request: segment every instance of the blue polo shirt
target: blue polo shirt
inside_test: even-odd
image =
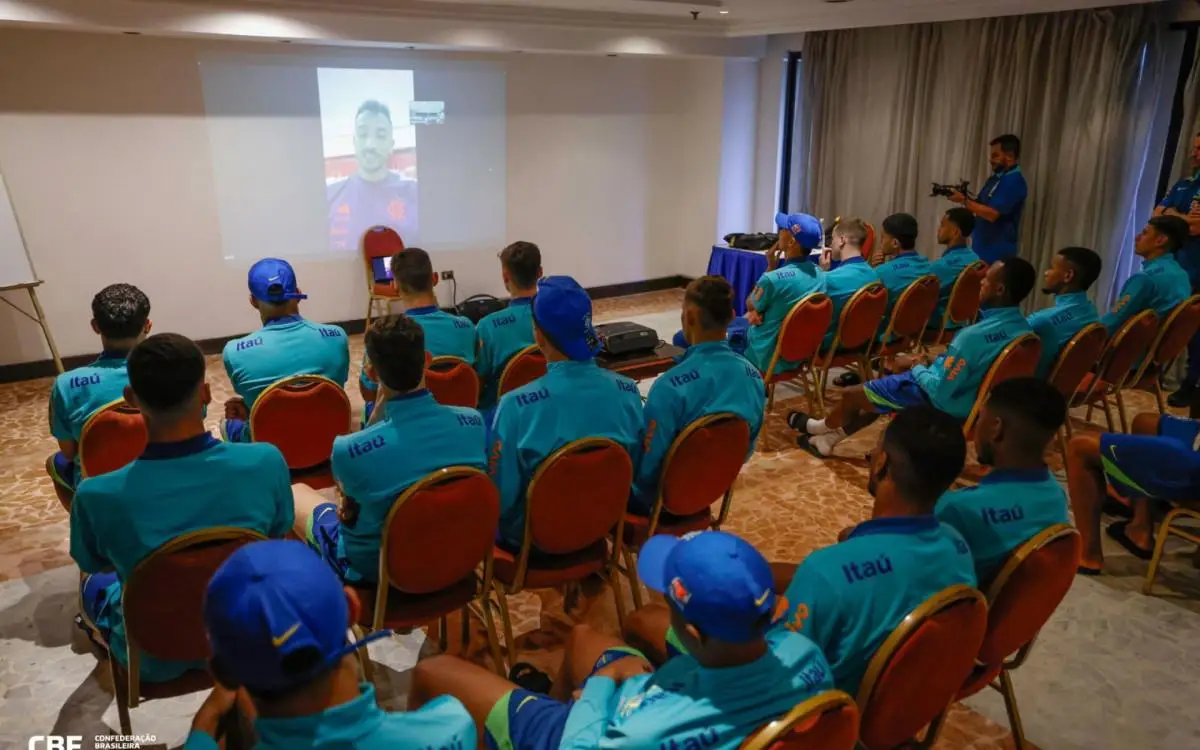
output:
[[[728,343],[722,341],[697,344],[690,347],[678,364],[657,379],[650,391],[645,406],[645,427],[644,451],[638,471],[630,507],[633,512],[648,514],[656,501],[662,464],[672,443],[687,426],[701,417],[722,412],[732,413],[746,421],[750,428],[750,447],[747,459],[753,454],[754,446],[764,418],[765,390],[760,372],[743,357],[733,352]]]
[[[1041,340],[1043,348],[1035,376],[1043,379],[1047,378],[1058,356],[1069,341],[1086,326],[1099,321],[1099,316],[1095,306],[1084,291],[1057,295],[1053,306],[1035,312],[1027,318],[1029,325]]]
[[[1193,206],[1200,202],[1200,171],[1178,181],[1168,192],[1158,206],[1164,209],[1172,209],[1185,215],[1189,214]],[[1195,286],[1200,286],[1200,236],[1190,235],[1185,245],[1176,254],[1177,261],[1187,271]]]
[[[500,378],[510,359],[521,350],[534,344],[532,309],[532,297],[512,299],[507,308],[491,313],[480,320],[476,326],[477,349],[476,370],[483,385],[480,406],[481,410],[493,408],[496,404]]]
[[[141,457],[116,471],[81,481],[71,508],[70,553],[83,573],[97,573],[115,568],[118,580],[108,588],[107,604],[96,624],[110,634],[110,651],[122,664],[127,660],[120,588],[137,564],[155,549],[185,532],[215,527],[233,527],[250,529],[278,539],[293,528],[294,511],[290,474],[280,451],[272,445],[223,443],[207,433],[178,443],[149,443]],[[167,681],[191,669],[204,669],[205,663],[165,662],[143,653],[140,658],[141,677],[149,681]]]
[[[1030,333],[1032,329],[1018,307],[1002,307],[981,310],[979,322],[960,330],[951,341],[946,352],[929,365],[917,365],[911,369],[912,375],[933,406],[964,421],[969,415],[986,374],[1003,349],[1020,335]]]
[[[881,518],[860,523],[845,541],[813,552],[801,563],[785,594],[787,615],[776,627],[802,633],[812,639],[822,650],[832,667],[836,687],[854,696],[876,650],[909,613],[934,594],[956,584],[977,585],[970,549],[958,532],[930,516]]]
[[[255,750],[292,750],[296,748],[336,748],[340,750],[425,750],[429,749],[474,750],[477,746],[475,725],[462,703],[454,697],[442,696],[415,711],[389,713],[378,706],[373,684],[362,683],[360,697],[313,715],[293,718],[257,718],[254,723],[257,740]],[[218,750],[218,743],[206,732],[192,731],[183,750]]]
[[[859,256],[841,262],[837,268],[825,274],[826,291],[833,303],[833,316],[831,326],[822,343],[822,348],[827,349],[833,345],[833,341],[840,319],[840,315],[851,298],[860,290],[870,284],[879,282],[880,278],[875,269],[871,267],[864,257]]]
[[[343,508],[358,509],[353,523],[343,521],[338,540],[338,557],[348,563],[344,579],[374,581],[378,578],[380,544],[384,523],[397,497],[412,484],[439,469],[454,466],[466,466],[486,470],[486,427],[480,413],[473,409],[438,404],[428,390],[422,389],[390,399],[385,406],[385,418],[359,432],[337,437],[332,450],[332,471],[344,494]]]
[[[1152,309],[1157,313],[1161,325],[1170,312],[1191,295],[1191,283],[1186,272],[1179,264],[1173,254],[1167,253],[1143,264],[1142,270],[1129,278],[1125,283],[1118,298],[1109,312],[1100,319],[1111,335],[1115,334],[1124,323],[1143,310]]]
[[[296,315],[270,320],[256,332],[227,343],[223,352],[224,366],[236,393],[251,407],[260,394],[273,384],[285,378],[300,375],[321,375],[344,387],[348,377],[349,367],[348,341],[344,330],[338,326],[317,324]]]
[[[962,271],[972,264],[977,262],[981,259],[969,245],[962,245],[954,247],[947,248],[941,257],[931,262],[929,270],[938,277],[940,289],[939,303],[931,319],[931,326],[939,327],[948,307],[949,301],[954,285]],[[951,323],[947,329],[962,327],[960,323]]]
[[[750,306],[762,316],[762,324],[750,326],[747,338],[746,357],[761,371],[765,371],[770,364],[784,320],[796,303],[812,293],[826,293],[825,273],[807,257],[786,260],[777,270],[765,272],[759,279],[749,298]],[[790,363],[780,360],[776,367],[776,372],[782,372],[794,367],[796,363]]]
[[[91,363],[56,376],[51,391],[49,411],[50,430],[54,438],[60,441],[79,441],[83,425],[89,417],[101,408],[124,397],[124,390],[129,382],[126,364],[127,352],[103,352],[100,357]]]
[[[462,359],[474,368],[476,357],[475,327],[468,318],[444,312],[435,305],[406,309],[405,314],[413,319],[422,327],[425,337],[425,350],[433,357],[449,356]],[[366,369],[367,356],[364,354],[360,377],[363,384],[368,390],[375,391],[379,384],[368,377]]]
[[[1008,169],[993,173],[985,183],[979,193],[978,202],[995,210],[1000,214],[994,222],[978,217],[973,234],[973,247],[979,257],[989,263],[1016,255],[1023,210],[1028,193],[1028,186],[1018,164]]]
[[[984,585],[999,571],[1012,551],[1039,533],[1054,525],[1068,523],[1068,499],[1061,485],[1046,468],[1030,470],[993,469],[976,487],[946,492],[937,503],[935,515],[939,521],[954,528],[962,535],[970,547],[978,580]]]
[[[533,474],[544,459],[569,442],[590,437],[613,439],[629,453],[636,475],[644,427],[641,397],[635,381],[600,368],[594,360],[550,362],[546,376],[502,396],[494,418],[489,459],[490,473],[500,490],[501,500],[500,539],[511,549],[520,549],[524,530],[525,491]]]
[[[584,684],[580,698],[572,706],[562,735],[561,750],[644,750],[648,748],[735,750],[746,737],[807,699],[832,687],[829,665],[817,647],[806,637],[792,633],[776,632],[767,636],[768,652],[755,661],[741,666],[712,669],[703,667],[688,654],[676,656],[651,675],[638,675],[618,685],[608,677],[593,677]]]

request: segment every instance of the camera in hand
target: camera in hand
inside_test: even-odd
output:
[[[931,197],[950,197],[953,193],[960,192],[968,198],[972,198],[970,191],[970,182],[965,180],[957,184],[947,184],[933,183],[932,188]]]

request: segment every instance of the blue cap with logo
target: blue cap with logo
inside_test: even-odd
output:
[[[572,360],[581,361],[592,359],[600,349],[600,343],[592,322],[592,309],[590,297],[577,281],[567,276],[549,276],[538,281],[537,292],[532,305],[532,313],[535,323],[557,349]]]
[[[273,304],[280,304],[293,299],[300,300],[307,299],[307,295],[300,294],[294,270],[287,261],[275,258],[265,258],[252,265],[248,273],[248,284],[250,292],[256,300]]]
[[[214,660],[221,675],[253,692],[277,692],[305,684],[363,644],[391,634],[387,630],[374,633],[358,643],[348,643],[349,609],[342,584],[328,564],[306,544],[292,540],[267,540],[242,546],[219,568],[209,583],[204,606],[204,617]],[[311,659],[288,659],[307,648],[314,652]]]
[[[811,250],[820,247],[823,240],[823,233],[819,220],[811,215],[803,213],[777,213],[775,219],[776,225],[780,229],[789,231],[803,249]]]
[[[651,589],[662,593],[682,614],[686,620],[706,635],[730,643],[744,643],[762,636],[771,622],[776,606],[773,575],[769,563],[754,546],[733,534],[717,531],[692,533],[678,538],[666,535],[651,537],[639,553],[638,572],[643,582]]]

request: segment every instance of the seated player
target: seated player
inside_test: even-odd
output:
[[[829,457],[837,443],[873,422],[879,415],[917,406],[929,404],[960,420],[967,420],[983,380],[997,357],[1010,342],[1032,330],[1018,307],[1034,286],[1037,273],[1028,262],[1017,256],[992,264],[981,286],[981,321],[957,332],[946,351],[931,364],[914,365],[910,359],[898,356],[896,367],[907,371],[868,382],[845,391],[842,399],[824,420],[811,419],[801,411],[789,414],[789,424],[801,432],[800,444],[819,457]]]
[[[303,483],[294,486],[296,508],[295,527],[297,535],[315,547],[346,582],[376,581],[378,577],[380,544],[384,524],[396,498],[412,484],[437,470],[454,466],[467,466],[486,470],[486,427],[477,410],[438,404],[424,387],[425,362],[424,329],[413,319],[403,314],[374,320],[365,337],[365,348],[373,379],[380,383],[379,416],[372,424],[361,431],[335,438],[332,454],[332,471],[344,497],[340,508]]]
[[[121,469],[81,481],[71,510],[70,553],[85,576],[81,582],[83,612],[109,645],[110,658],[127,661],[120,588],[135,566],[161,545],[184,533],[215,527],[246,528],[270,537],[282,537],[293,525],[293,505],[288,468],[279,450],[270,444],[225,444],[208,433],[204,425],[204,407],[212,399],[205,377],[205,358],[196,344],[179,334],[158,334],[145,339],[129,354],[126,399],[143,413],[150,441],[141,457]],[[153,682],[174,679],[190,669],[203,669],[205,664],[162,661],[143,653],[140,658],[141,680]]]
[[[1100,319],[1112,336],[1123,324],[1135,315],[1147,309],[1155,310],[1161,324],[1174,308],[1191,295],[1191,285],[1187,273],[1179,264],[1175,255],[1188,239],[1190,231],[1187,222],[1176,216],[1164,215],[1151,218],[1135,240],[1135,253],[1144,260],[1142,270],[1127,279],[1111,310]]]
[[[1039,337],[1043,346],[1036,372],[1037,378],[1048,378],[1060,353],[1069,341],[1083,328],[1100,320],[1095,307],[1086,292],[1099,277],[1102,266],[1101,258],[1092,250],[1080,247],[1067,247],[1057,253],[1043,276],[1043,293],[1055,295],[1055,306],[1035,312],[1028,317],[1029,325]]]
[[[237,396],[226,403],[222,432],[226,440],[245,443],[250,440],[249,413],[258,397],[270,386],[285,378],[300,375],[320,375],[344,387],[349,373],[349,348],[345,331],[337,326],[314,323],[303,318],[299,312],[299,301],[308,298],[299,291],[294,271],[288,262],[272,257],[255,262],[248,274],[251,306],[259,312],[263,327],[247,336],[229,341],[223,351],[224,365]]]
[[[1013,550],[1051,526],[1069,523],[1066,494],[1045,463],[1044,457],[1050,443],[1067,418],[1067,404],[1060,392],[1044,380],[1033,376],[1008,380],[995,385],[983,407],[974,432],[979,464],[992,468],[976,487],[947,492],[938,502],[934,512],[939,521],[954,528],[964,537],[971,549],[980,586],[986,586],[1007,560]]]
[[[417,321],[425,331],[425,348],[432,357],[455,357],[474,367],[476,356],[475,327],[468,318],[441,311],[434,290],[438,280],[429,255],[424,249],[414,247],[405,249],[392,257],[390,264],[393,280],[406,315]],[[365,355],[360,378],[360,388],[365,400],[365,418],[369,420],[377,399],[378,383],[370,378]]]
[[[534,343],[531,309],[532,300],[537,291],[537,281],[542,277],[541,254],[537,244],[520,241],[511,244],[501,251],[500,258],[504,284],[510,295],[509,307],[490,314],[481,319],[476,326],[477,344],[476,368],[482,384],[480,410],[493,410],[498,399],[499,381],[505,367],[514,355]]]
[[[1077,434],[1069,444],[1066,463],[1069,495],[1076,525],[1082,537],[1083,549],[1079,570],[1082,575],[1099,575],[1103,570],[1103,556],[1099,534],[1102,510],[1109,492],[1127,500],[1133,509],[1133,520],[1114,523],[1107,528],[1108,535],[1139,559],[1150,560],[1155,543],[1150,500],[1173,501],[1195,501],[1200,488],[1200,421],[1142,412],[1133,419],[1131,434]]]
[[[832,233],[832,248],[839,262],[834,269],[824,274],[826,291],[833,303],[833,316],[831,326],[822,343],[822,348],[827,349],[833,345],[841,314],[846,305],[857,292],[869,284],[879,282],[879,276],[861,252],[867,236],[867,227],[861,219],[850,219],[837,224]]]
[[[476,746],[476,727],[460,701],[445,696],[412,713],[388,713],[378,706],[373,684],[361,680],[355,650],[376,639],[391,635],[386,629],[355,643],[347,642],[347,630],[358,621],[362,606],[355,592],[347,588],[300,542],[279,540],[253,543],[240,548],[220,567],[208,585],[203,617],[212,649],[211,670],[217,684],[195,718],[184,750],[218,750],[218,726],[233,708],[238,690],[244,690],[250,698],[258,750],[327,747],[356,748],[447,748],[473,750]]]
[[[954,285],[963,270],[980,259],[970,246],[969,241],[976,224],[975,216],[968,209],[957,207],[949,210],[945,213],[937,230],[937,242],[946,248],[940,257],[930,264],[930,271],[938,277],[941,291],[938,305],[931,319],[931,325],[936,333],[946,312]],[[949,323],[946,330],[951,330],[961,327],[962,323]]]
[[[836,687],[854,696],[874,652],[911,611],[935,593],[957,584],[976,585],[970,550],[958,532],[933,518],[934,506],[962,470],[967,449],[960,425],[953,418],[928,406],[899,413],[883,432],[871,459],[868,489],[874,499],[872,519],[844,531],[838,544],[814,551],[798,565],[773,563],[775,591],[782,591],[783,618],[776,622],[776,630],[800,633],[815,641],[830,662]],[[690,650],[659,604],[637,610],[628,620],[630,643],[648,645],[647,652],[670,657]]]
[[[767,633],[777,607],[770,566],[757,550],[739,538],[723,532],[703,532],[680,539],[656,535],[643,549],[637,562],[641,579],[649,588],[663,593],[669,603],[671,621],[687,651],[649,675],[647,663],[618,640],[580,626],[573,633],[555,691],[560,697],[580,688],[576,701],[562,701],[523,689],[481,667],[449,655],[420,661],[415,670],[410,708],[447,693],[461,699],[483,732],[487,747],[520,750],[567,750],[673,748],[735,748],[750,734],[803,701],[831,687],[829,666],[819,650],[803,635],[781,631]]]
[[[643,454],[636,479],[629,510],[645,515],[649,514],[656,500],[662,464],[672,443],[689,424],[706,415],[725,412],[736,414],[749,424],[751,455],[764,418],[765,390],[761,375],[745,358],[733,352],[726,340],[726,328],[733,316],[733,289],[724,278],[706,275],[691,282],[686,289],[683,310],[683,328],[690,347],[679,363],[656,380],[650,391],[645,407],[646,429]]]
[[[635,381],[600,368],[594,358],[600,346],[591,322],[592,308],[588,294],[573,278],[555,275],[540,280],[532,308],[535,338],[549,365],[546,376],[502,396],[491,428],[490,472],[501,493],[500,542],[511,550],[519,550],[523,539],[526,487],[543,460],[571,441],[592,437],[613,439],[629,453],[636,474],[643,433],[642,401]]]
[[[58,442],[59,450],[47,459],[46,469],[53,481],[58,498],[68,510],[79,478],[79,441],[84,423],[99,409],[122,398],[128,382],[126,360],[129,353],[150,331],[150,302],[141,290],[129,284],[112,284],[103,289],[92,298],[92,329],[101,337],[102,355],[92,363],[58,375],[51,389],[49,415],[51,433]]]

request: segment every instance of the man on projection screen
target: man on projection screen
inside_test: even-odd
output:
[[[391,112],[387,106],[376,100],[366,100],[358,108],[355,119],[354,142],[357,171],[354,175],[327,185],[331,249],[336,250],[355,251],[364,232],[373,225],[384,225],[393,228],[408,242],[413,243],[418,224],[418,182],[389,169],[389,162],[395,146]]]

